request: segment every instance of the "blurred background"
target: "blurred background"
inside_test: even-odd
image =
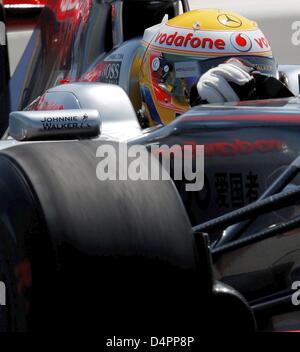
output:
[[[258,22],[259,26],[270,41],[275,56],[280,64],[300,64],[300,0],[188,0],[192,9],[203,8],[221,8],[227,10],[235,11],[245,16]],[[34,22],[30,21],[23,23],[22,27],[19,26],[18,21],[12,21],[8,26],[8,38],[11,73],[13,73],[28,42],[34,26]],[[4,0],[8,9],[14,3],[22,3],[22,0]],[[31,2],[36,4],[40,7],[47,0],[35,0]]]

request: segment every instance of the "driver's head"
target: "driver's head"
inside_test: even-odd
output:
[[[201,75],[211,68],[215,67],[233,57],[239,58],[263,73],[275,76],[277,75],[277,65],[273,57],[270,44],[255,22],[232,12],[215,9],[192,10],[157,26],[153,27],[145,31],[143,43],[145,51],[141,66],[140,85],[144,111],[153,124],[167,124],[189,108],[190,91],[192,86],[197,83]]]

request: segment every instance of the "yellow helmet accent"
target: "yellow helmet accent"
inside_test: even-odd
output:
[[[247,30],[254,30],[258,28],[257,23],[246,18],[240,15],[233,12],[220,9],[200,9],[198,10],[194,10],[187,12],[168,21],[168,25],[183,28],[197,30],[214,30],[229,31],[237,28],[242,31]]]

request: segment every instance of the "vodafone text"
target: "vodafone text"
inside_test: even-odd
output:
[[[221,38],[216,36],[212,36],[208,33],[202,33],[201,35],[192,32],[180,33],[176,31],[175,33],[159,32],[156,36],[154,42],[155,44],[167,47],[171,47],[180,49],[184,48],[191,49],[200,49],[213,50],[217,52],[220,51],[229,50],[228,45],[225,41],[225,37]],[[270,50],[270,44],[267,38],[259,31],[254,34],[250,35],[246,35],[245,33],[233,32],[230,36],[230,40],[233,47],[232,49],[235,49],[239,51],[250,51],[255,43],[256,47],[255,51],[256,50],[261,51]]]
[[[221,39],[217,39],[213,41],[211,38],[204,38],[200,39],[199,37],[193,35],[193,33],[189,33],[185,36],[181,35],[178,35],[178,32],[175,32],[175,33],[167,35],[166,33],[159,33],[156,37],[155,42],[159,42],[161,44],[173,45],[173,44],[178,47],[187,47],[188,43],[193,48],[200,48],[198,47],[204,48],[209,47],[207,48],[211,49],[214,47],[219,50],[223,50],[225,46],[225,42]]]

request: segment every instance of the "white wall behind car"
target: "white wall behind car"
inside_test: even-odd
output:
[[[15,29],[15,30],[8,31],[7,35],[8,41],[8,49],[9,53],[10,67],[11,75],[12,75],[28,43],[32,33],[32,29],[20,30]]]

